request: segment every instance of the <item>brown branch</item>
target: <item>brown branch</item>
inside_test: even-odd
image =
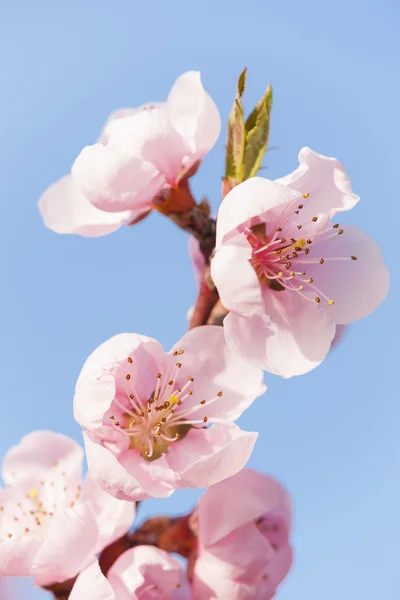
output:
[[[218,293],[211,279],[209,266],[206,266],[203,280],[200,285],[199,293],[197,298],[189,325],[189,331],[195,327],[207,324],[210,315],[218,300]]]

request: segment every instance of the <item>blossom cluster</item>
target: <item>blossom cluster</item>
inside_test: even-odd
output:
[[[74,600],[178,599],[209,600],[270,600],[292,566],[290,495],[273,477],[246,468],[259,433],[240,429],[236,419],[265,392],[263,371],[287,378],[304,374],[321,364],[350,322],[363,318],[377,308],[388,293],[389,277],[379,246],[361,230],[340,222],[340,214],[353,208],[359,200],[341,163],[307,148],[300,149],[298,169],[285,177],[273,181],[256,175],[268,138],[255,148],[253,132],[270,117],[271,88],[245,123],[240,109],[245,80],[242,74],[228,128],[227,165],[223,196],[216,219],[209,216],[209,206],[195,202],[188,182],[218,138],[221,126],[218,109],[203,87],[198,72],[181,74],[164,102],[116,111],[109,117],[97,142],[83,149],[68,174],[45,191],[38,204],[46,226],[56,232],[98,237],[145,218],[152,209],[162,213],[193,235],[191,249],[200,294],[189,331],[167,352],[158,341],[141,333],[121,333],[104,342],[88,357],[77,380],[73,405],[74,417],[82,428],[88,472],[82,479],[83,450],[75,441],[55,432],[38,431],[25,436],[3,459],[4,488],[0,490],[0,576],[27,576],[59,598]],[[168,497],[181,488],[207,488],[190,514],[160,531],[150,523],[132,531],[137,501]],[[170,553],[178,553],[187,560],[186,566]]]

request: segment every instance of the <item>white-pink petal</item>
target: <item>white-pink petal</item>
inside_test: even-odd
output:
[[[334,299],[334,305],[326,308],[332,319],[339,324],[347,324],[365,317],[376,309],[386,297],[389,291],[389,272],[385,264],[382,252],[378,244],[363,231],[351,226],[345,225],[343,234],[318,243],[318,254],[325,259],[324,264],[313,264],[307,267],[307,274],[314,278],[314,283],[330,299]],[[357,260],[352,260],[350,256],[355,256]],[[341,259],[346,260],[330,260],[330,258]]]
[[[74,479],[81,476],[83,457],[83,450],[75,441],[68,437],[51,431],[35,431],[23,437],[18,444],[10,448],[4,459],[2,472],[5,483],[10,486],[16,486],[39,480],[48,473],[49,469],[61,463],[63,468],[68,472],[68,477]]]
[[[101,571],[97,560],[80,573],[69,596],[69,600],[118,600],[111,585]]]
[[[217,423],[207,429],[191,429],[184,439],[179,442],[179,450],[172,447],[168,456],[168,463],[175,471],[179,472],[182,479],[180,487],[204,487],[213,485],[235,474],[245,466],[252,453],[258,434],[254,432],[243,432],[235,423],[227,424]]]
[[[257,276],[255,270],[249,261],[252,256],[252,248],[244,235],[240,234],[231,238],[217,250],[211,262],[211,276],[218,290],[222,304],[229,310],[237,311],[244,315],[250,315],[259,312],[263,310],[263,300],[261,286]]]
[[[256,224],[266,221],[268,212],[288,204],[297,200],[301,201],[302,195],[278,183],[259,177],[253,177],[233,188],[226,196],[220,206],[217,221],[217,234],[216,245],[217,249],[232,237],[243,231],[244,227],[250,227]]]
[[[86,361],[81,371],[76,385],[74,401],[74,414],[75,418],[81,426],[90,429],[100,428],[103,423],[104,415],[108,410],[115,395],[115,374],[119,367],[121,362],[129,357],[132,352],[142,344],[157,343],[162,353],[162,347],[151,338],[137,334],[117,334],[96,348]]]
[[[37,585],[46,585],[56,582],[61,582],[73,577],[86,565],[88,557],[90,561],[94,557],[98,539],[98,529],[95,517],[90,506],[85,503],[77,503],[73,508],[69,508],[65,511],[55,516],[47,532],[44,540],[32,564],[32,573]]]
[[[335,332],[335,324],[328,311],[319,310],[316,304],[301,297],[297,294],[284,291],[266,294],[266,313],[247,318],[233,312],[229,313],[224,322],[225,335],[228,343],[237,354],[254,365],[285,378],[306,373],[320,364],[329,351]],[[285,293],[285,299],[279,299]]]
[[[95,516],[98,530],[98,538],[95,552],[98,553],[105,547],[121,537],[129,530],[133,523],[136,511],[136,506],[134,502],[128,502],[116,499],[102,489],[87,475],[83,487],[81,498],[82,502],[87,503]]]
[[[130,156],[120,152],[108,145],[98,143],[91,146],[86,146],[74,162],[71,171],[74,184],[85,197],[98,209],[111,212],[119,212],[127,210],[144,211],[150,210],[152,201],[164,185],[164,181],[154,166],[137,156]]]
[[[204,326],[195,328],[188,332],[175,344],[170,353],[180,349],[184,350],[180,373],[184,379],[194,376],[193,395],[185,400],[182,410],[192,406],[199,406],[199,412],[193,413],[190,418],[198,419],[206,415],[209,420],[235,421],[247,409],[256,398],[264,393],[266,388],[263,382],[263,375],[262,370],[244,361],[231,350],[225,341],[223,328],[218,326]],[[220,391],[224,393],[212,405],[208,406],[207,401],[215,398]],[[205,405],[198,404],[203,399],[207,400]]]
[[[183,74],[177,79],[168,96],[167,105],[168,117],[175,130],[186,140],[197,159],[201,159],[214,145],[220,133],[221,125],[219,112],[215,104],[202,86],[200,72],[191,71]]]
[[[133,211],[128,211],[109,213],[95,208],[78,189],[74,184],[71,175],[67,175],[51,185],[42,195],[39,201],[39,208],[45,224],[50,229],[59,234],[78,234],[89,237],[103,236],[116,230],[123,224],[134,220],[139,215]]]
[[[302,211],[302,217],[307,220],[315,215],[325,214],[331,218],[338,213],[349,210],[355,206],[360,198],[352,190],[350,181],[342,164],[336,159],[319,154],[307,147],[303,147],[299,154],[299,167],[292,173],[275,181],[301,193],[309,194]]]

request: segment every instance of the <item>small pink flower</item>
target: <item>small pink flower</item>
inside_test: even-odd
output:
[[[135,334],[123,334],[115,336],[97,348],[85,363],[77,383],[74,404],[75,419],[83,426],[89,471],[94,480],[109,493],[118,498],[136,500],[152,497],[167,497],[180,487],[201,487],[211,485],[239,471],[247,462],[257,437],[256,433],[243,432],[234,422],[258,395],[265,391],[261,370],[244,362],[227,348],[222,328],[205,326],[196,328],[189,332],[167,354],[155,339]]]
[[[71,174],[52,185],[41,197],[39,206],[46,225],[58,233],[77,233],[87,236],[100,236],[115,230],[125,223],[131,223],[139,219],[152,209],[154,199],[166,188],[174,188],[181,179],[195,171],[198,164],[215,143],[220,131],[220,118],[216,105],[202,87],[199,72],[187,72],[180,76],[173,86],[165,103],[147,105],[137,109],[124,109],[111,115],[98,142],[83,149],[72,167]]]
[[[290,499],[283,487],[271,477],[248,469],[244,469],[232,477],[208,489],[201,498],[194,514],[198,531],[198,557],[195,564],[193,585],[194,599],[234,600],[255,598],[265,600],[273,597],[278,586],[286,576],[292,564],[292,552],[289,541],[291,521]]]
[[[199,287],[203,279],[206,263],[205,258],[200,248],[200,244],[198,240],[194,237],[190,236],[189,240],[188,245],[189,256],[192,262],[193,269],[195,280],[197,287]]]
[[[106,578],[102,573],[97,560],[80,574],[71,592],[68,600],[187,600],[189,596],[188,586],[182,565],[175,559],[163,550],[150,546],[137,546],[127,551],[120,556],[109,571]]]
[[[353,227],[329,222],[338,213],[351,209],[358,201],[342,166],[337,160],[320,155],[304,147],[299,154],[300,168],[285,178],[273,181],[256,177],[248,180],[233,189],[222,202],[217,221],[217,251],[211,266],[211,273],[225,307],[232,312],[223,321],[227,342],[242,358],[273,373],[288,377],[305,373],[320,364],[330,349],[337,325],[346,325],[371,313],[383,300],[388,293],[389,275],[380,250],[376,243],[363,232]]]
[[[33,576],[37,585],[47,585],[69,579],[90,563],[103,548],[126,533],[131,525],[135,512],[134,504],[116,500],[101,490],[88,478],[82,483],[82,471],[83,452],[80,446],[68,437],[48,431],[36,431],[22,438],[20,444],[11,448],[4,459],[3,478],[8,487],[0,490],[0,576]]]

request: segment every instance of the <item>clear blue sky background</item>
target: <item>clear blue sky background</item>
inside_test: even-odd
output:
[[[1,217],[0,256],[1,289],[0,348],[1,389],[0,454],[31,430],[47,427],[81,439],[71,412],[75,380],[87,355],[101,342],[120,331],[135,331],[159,338],[167,348],[186,331],[186,312],[196,295],[187,250],[187,237],[157,214],[138,226],[95,240],[58,236],[43,227],[37,208],[37,198],[50,183],[68,171],[80,148],[94,141],[107,115],[115,108],[164,99],[176,76],[188,69],[200,69],[205,86],[218,104],[225,124],[232,101],[237,75],[245,64],[249,69],[247,105],[250,109],[270,81],[274,87],[271,145],[279,147],[268,155],[266,176],[276,178],[296,168],[298,151],[304,145],[342,160],[362,201],[345,220],[363,228],[381,243],[392,272],[392,295],[372,316],[353,326],[345,342],[317,370],[303,377],[285,381],[267,375],[268,392],[241,419],[242,428],[260,429],[260,437],[249,465],[279,477],[293,494],[295,567],[278,595],[280,600],[399,600],[400,417],[397,349],[399,336],[397,267],[399,246],[399,46],[400,6],[397,0],[276,1],[104,0],[17,0],[0,2],[1,135],[0,162]],[[224,133],[192,183],[197,194],[206,193],[217,208],[223,163]],[[199,493],[183,490],[168,500],[144,503],[141,517],[158,512],[179,513],[190,509]],[[24,583],[12,598],[45,599],[47,594]]]

